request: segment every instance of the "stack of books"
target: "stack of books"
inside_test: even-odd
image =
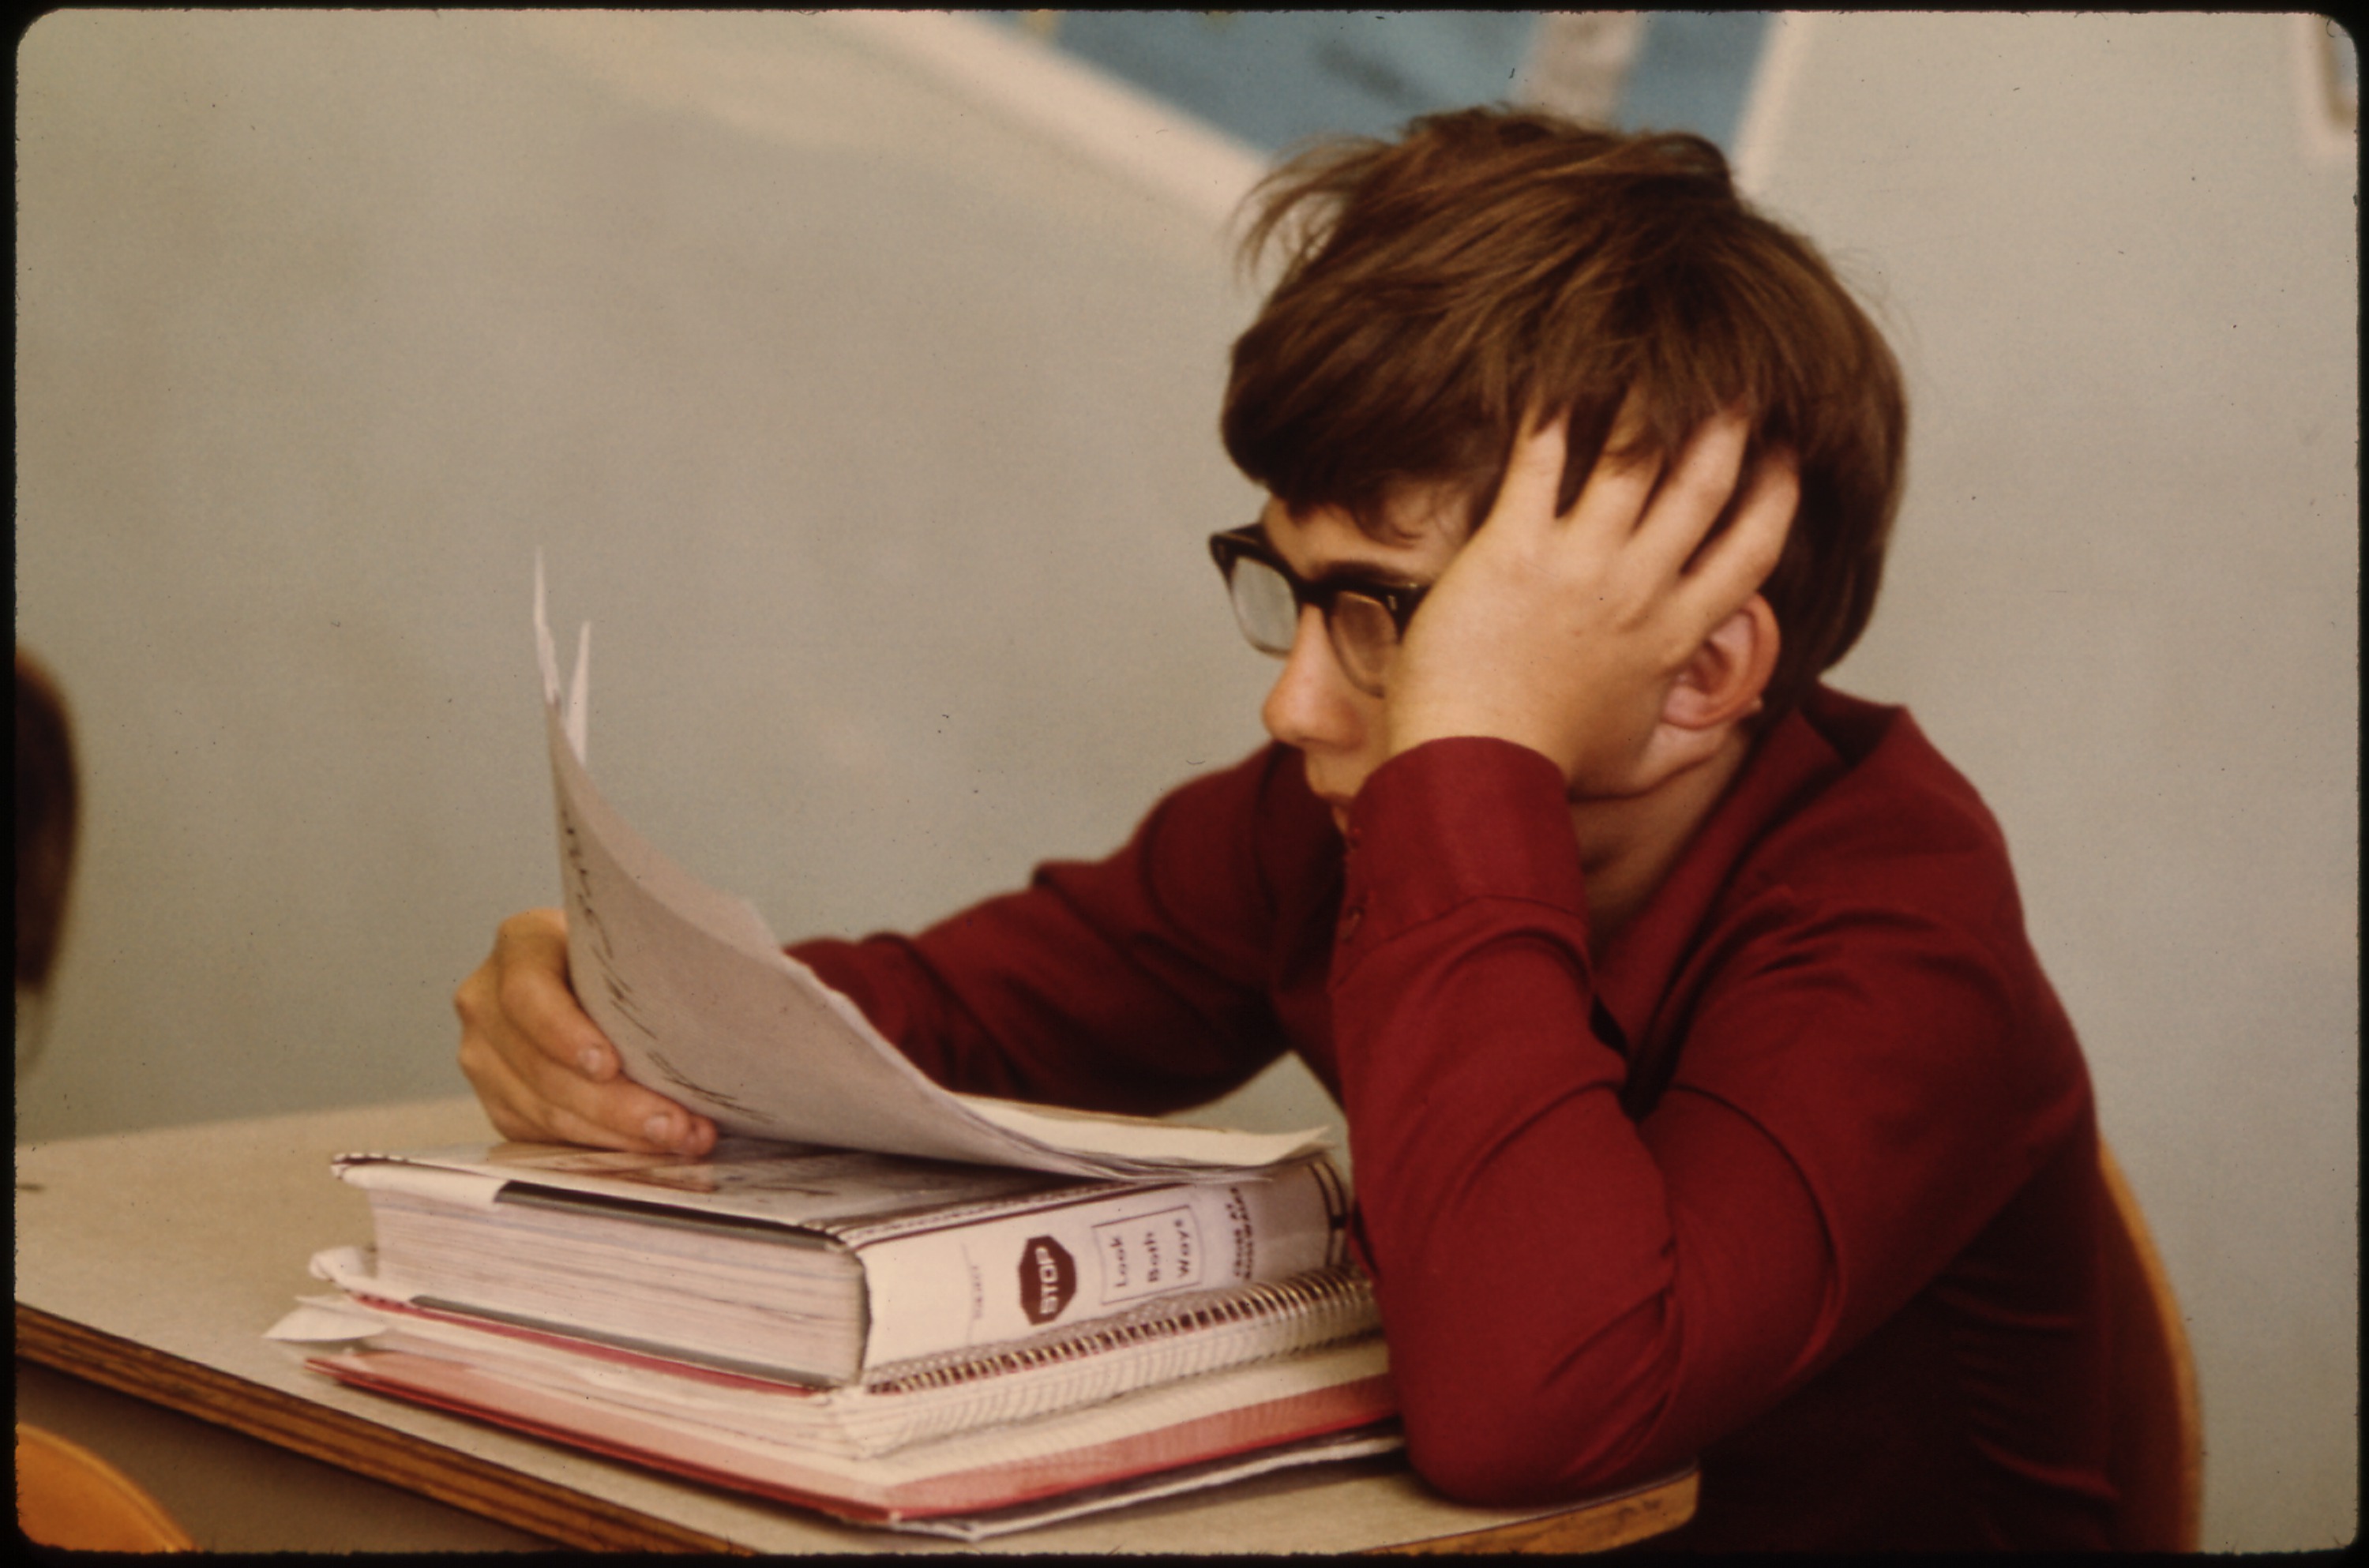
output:
[[[814,1508],[853,1522],[975,1539],[1292,1464],[1381,1452],[1398,1445],[1394,1402],[1369,1286],[1345,1258],[1346,1190],[1324,1154],[1189,1180],[1112,1180],[730,1138],[701,1161],[521,1143],[339,1157],[335,1172],[369,1195],[377,1245],[324,1252],[313,1265],[340,1294],[314,1299],[274,1334],[310,1343],[307,1365],[331,1378],[693,1478]]]
[[[635,1081],[655,1087],[731,1134],[703,1160],[517,1143],[338,1158],[336,1173],[369,1194],[377,1245],[324,1252],[313,1265],[340,1294],[310,1301],[271,1331],[329,1378],[865,1523],[974,1538],[1283,1466],[1382,1451],[1399,1445],[1385,1355],[1369,1288],[1345,1259],[1346,1194],[1316,1134],[1234,1132],[952,1093],[927,1079],[843,997],[788,956],[753,906],[699,882],[644,839],[600,795],[585,768],[589,627],[580,628],[573,679],[562,683],[538,560],[533,607],[574,990]]]

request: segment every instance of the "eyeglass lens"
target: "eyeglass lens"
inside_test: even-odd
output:
[[[1230,573],[1230,590],[1237,620],[1249,641],[1261,651],[1276,655],[1288,654],[1294,636],[1299,612],[1290,583],[1263,562],[1248,556],[1234,559]]]
[[[1399,643],[1397,628],[1387,608],[1377,601],[1351,590],[1336,596],[1326,621],[1332,642],[1345,673],[1354,684],[1369,694],[1380,695],[1385,673]]]
[[[1326,620],[1329,637],[1344,672],[1354,685],[1372,695],[1381,692],[1382,678],[1399,640],[1396,626],[1387,608],[1379,601],[1350,589],[1333,596]],[[1248,556],[1235,560],[1230,578],[1230,595],[1239,624],[1249,641],[1261,651],[1278,656],[1289,654],[1300,613],[1290,583],[1267,564]]]

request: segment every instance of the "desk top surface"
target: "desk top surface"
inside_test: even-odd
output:
[[[372,1225],[364,1196],[330,1175],[332,1155],[491,1139],[474,1098],[360,1107],[17,1146],[17,1298],[20,1307],[239,1380],[215,1384],[333,1422],[339,1413],[459,1456],[460,1466],[521,1476],[698,1535],[759,1551],[1337,1551],[1431,1539],[1538,1518],[1555,1510],[1471,1509],[1438,1500],[1396,1459],[1314,1467],[1020,1533],[975,1546],[849,1527],[800,1510],[697,1485],[338,1385],[302,1368],[298,1353],[262,1335],[300,1297],[326,1289],[305,1268],[316,1250],[369,1240]]]

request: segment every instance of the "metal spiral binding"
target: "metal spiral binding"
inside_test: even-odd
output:
[[[990,1352],[961,1350],[893,1365],[862,1385],[872,1395],[913,1392],[1076,1360],[1138,1344],[1247,1322],[1288,1322],[1333,1306],[1345,1308],[1370,1301],[1371,1284],[1353,1267],[1330,1267],[1281,1280],[1242,1287],[1181,1310],[1173,1301],[1143,1310],[1141,1314],[1092,1322]]]

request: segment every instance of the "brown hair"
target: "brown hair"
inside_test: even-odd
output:
[[[47,671],[19,647],[16,656],[16,710],[14,749],[16,893],[16,979],[18,985],[37,991],[47,985],[56,958],[76,828],[78,794],[70,733],[63,701]]]
[[[1375,533],[1387,498],[1402,485],[1448,483],[1466,495],[1472,527],[1487,514],[1526,414],[1571,415],[1562,505],[1574,498],[1632,387],[1642,414],[1635,451],[1667,457],[1716,410],[1740,404],[1754,425],[1754,450],[1790,448],[1801,468],[1801,506],[1780,563],[1764,587],[1783,638],[1765,711],[1782,715],[1854,643],[1871,615],[1902,476],[1906,416],[1898,368],[1883,338],[1811,245],[1742,201],[1718,147],[1690,133],[1621,135],[1523,110],[1477,109],[1416,119],[1397,143],[1341,138],[1290,158],[1254,190],[1242,254],[1249,264],[1280,242],[1285,270],[1257,319],[1235,344],[1220,429],[1235,464],[1293,510],[1342,505]]]

